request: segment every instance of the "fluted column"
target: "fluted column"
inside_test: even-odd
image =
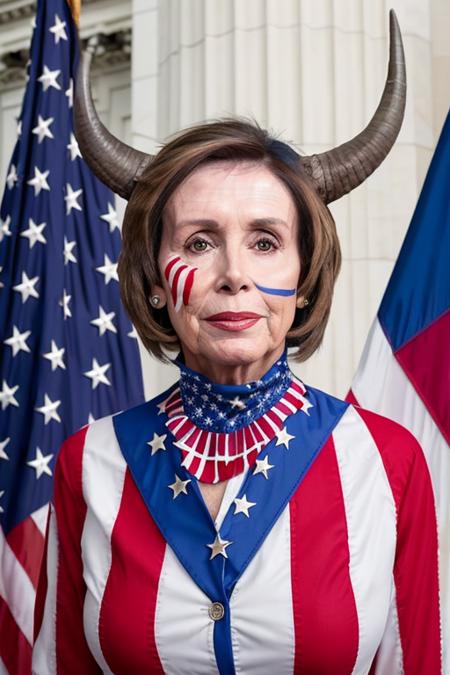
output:
[[[365,126],[375,110],[385,82],[388,53],[388,8],[396,9],[404,37],[408,77],[408,97],[405,122],[396,145],[384,164],[365,184],[332,206],[340,236],[344,261],[335,296],[331,319],[321,351],[296,370],[305,381],[340,395],[345,395],[410,219],[428,165],[434,142],[431,74],[430,21],[431,3],[420,0],[397,0],[362,3],[356,0],[167,0],[133,0],[133,58],[138,52],[142,62],[133,66],[133,134],[143,148],[193,123],[233,114],[248,116],[294,143],[304,153],[323,151],[352,137]],[[152,371],[155,392],[166,376],[158,367]]]

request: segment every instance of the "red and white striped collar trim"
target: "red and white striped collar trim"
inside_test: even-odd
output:
[[[309,410],[312,406],[305,396],[306,390],[302,382],[295,377],[284,394],[267,412],[247,426],[232,432],[215,432],[200,428],[187,417],[184,410],[179,387],[177,387],[167,399],[158,405],[160,412],[168,415],[166,426],[176,438],[174,444],[181,450],[183,466],[200,481],[208,483],[215,483],[232,478],[255,464],[258,454],[277,435],[279,439],[277,445],[285,441],[280,439],[285,420],[291,415],[300,410],[309,415]]]

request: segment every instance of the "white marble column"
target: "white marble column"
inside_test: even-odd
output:
[[[132,137],[141,148],[149,149],[178,129],[203,120],[234,114],[250,116],[307,153],[325,150],[352,137],[366,125],[375,109],[385,83],[388,53],[388,9],[395,8],[404,37],[408,77],[408,97],[405,121],[396,146],[380,169],[362,186],[332,206],[342,244],[343,266],[336,290],[331,320],[320,352],[296,370],[308,382],[342,396],[346,393],[414,208],[435,141],[432,81],[433,57],[435,66],[440,53],[431,54],[431,5],[445,0],[374,0],[366,3],[359,0],[140,0],[133,0],[133,90]],[[169,376],[159,366],[149,366],[148,392],[154,394]],[[447,36],[450,22],[447,14]]]

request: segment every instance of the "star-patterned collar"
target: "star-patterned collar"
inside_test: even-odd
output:
[[[284,428],[285,420],[300,409],[307,414],[311,405],[305,397],[306,391],[302,383],[295,379],[288,366],[286,352],[282,356],[260,380],[241,385],[218,385],[188,368],[180,359],[175,360],[181,371],[179,384],[159,406],[160,413],[167,414],[166,426],[175,437],[175,445],[180,448],[182,455],[182,465],[200,481],[210,483],[226,480],[241,473],[256,463],[257,469],[266,477],[270,466],[259,466],[257,459],[260,452],[273,438],[277,437],[277,445],[283,444],[287,449],[291,438]]]

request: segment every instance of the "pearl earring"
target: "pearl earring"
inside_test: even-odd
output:
[[[161,301],[161,299],[159,295],[152,295],[150,299],[150,301],[153,307],[158,307]]]
[[[299,296],[297,299],[296,304],[298,308],[303,308],[310,304],[309,303],[308,299],[303,297],[304,296]]]

